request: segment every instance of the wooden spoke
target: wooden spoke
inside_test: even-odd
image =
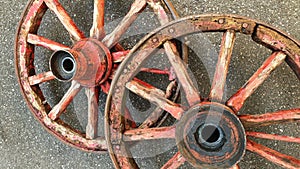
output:
[[[150,68],[141,68],[141,71],[144,72],[152,73],[156,74],[169,75],[172,73],[167,69],[161,70],[162,69]]]
[[[163,5],[166,5],[169,10],[170,13],[171,11],[171,13],[174,18],[175,19],[179,19],[180,17],[174,6],[171,1],[172,0],[164,0],[161,2],[165,4]]]
[[[253,152],[270,161],[271,162],[286,168],[292,169],[296,169],[300,168],[300,160],[288,155],[283,154],[274,150],[257,143],[254,142],[250,140],[248,140],[247,143],[247,150]]]
[[[257,88],[263,83],[275,68],[279,66],[285,60],[286,56],[284,53],[280,52],[274,52],[263,64],[254,74],[246,83],[243,87],[239,89],[237,93],[232,96],[227,102],[227,105],[231,107],[237,112],[241,109],[244,103],[248,97],[252,95]]]
[[[161,6],[161,2],[159,1],[153,0],[149,0],[147,1],[150,6],[151,6],[158,18],[160,23],[161,23],[161,25],[167,24],[169,22],[169,18],[165,11],[165,9]]]
[[[55,79],[55,77],[51,71],[43,73],[36,75],[28,77],[30,78],[28,79],[31,86],[46,82],[51,80]]]
[[[71,86],[67,92],[63,97],[59,103],[55,106],[53,108],[48,115],[52,120],[56,120],[60,115],[60,114],[64,112],[67,107],[71,102],[76,95],[78,94],[82,87],[78,82],[74,81],[72,81],[72,85]]]
[[[125,124],[125,129],[130,130],[128,129],[135,128],[137,127],[137,126],[134,120],[133,119],[133,118],[130,112],[127,107],[126,107],[124,111],[126,112],[124,112]]]
[[[127,90],[128,89],[132,92],[140,96],[145,99],[149,100],[150,102],[154,103],[163,109],[171,114],[174,118],[179,119],[182,115],[184,111],[182,107],[179,105],[165,98],[165,93],[159,89],[156,88],[152,86],[151,85],[137,79],[135,79],[126,84]]]
[[[100,85],[102,92],[106,93],[107,95],[109,91],[111,85],[109,81],[105,81],[104,83]]]
[[[103,39],[103,43],[109,48],[112,48],[118,42],[121,37],[127,30],[130,26],[136,19],[139,13],[146,5],[146,0],[135,0],[131,7],[130,11],[127,14],[123,19],[119,25],[113,30],[113,32],[108,35]]]
[[[150,127],[157,122],[162,115],[164,111],[159,107],[158,107],[153,111],[151,113],[146,119],[139,127],[141,129],[148,128]],[[166,93],[165,98],[167,98],[167,99],[171,97],[172,97],[173,93],[172,92],[175,88],[175,90],[177,89],[177,85],[176,81],[172,81],[168,86],[166,90]]]
[[[164,48],[167,55],[176,74],[178,79],[182,86],[184,86],[183,89],[186,95],[187,100],[190,105],[191,106],[199,102],[200,102],[200,97],[197,90],[192,81],[183,62],[183,61],[180,57],[180,55],[177,50],[176,45],[175,45],[170,42],[166,42],[165,44],[164,42]],[[148,3],[154,10],[161,24],[163,25],[169,22],[169,19],[164,9],[159,2],[153,0],[149,0]]]
[[[235,38],[235,31],[231,30],[229,30],[224,33],[222,40],[221,45],[218,62],[216,68],[212,85],[210,93],[210,98],[213,102],[214,101],[222,102],[227,75],[233,49]]]
[[[183,86],[183,90],[186,96],[187,100],[190,105],[191,106],[195,104],[200,102],[200,97],[196,88],[193,83],[187,70],[186,67],[181,59],[179,54],[176,49],[176,46],[169,42],[166,42],[164,45],[165,50],[168,57],[175,73],[181,86]]]
[[[240,169],[239,165],[237,164],[232,167],[229,169]]]
[[[168,75],[170,81],[172,81],[176,79],[176,75],[175,75],[172,67],[170,68],[166,68],[162,70],[163,69],[149,68],[141,68],[141,72],[145,72],[150,73],[164,75]]]
[[[169,80],[171,81],[175,79],[175,76],[173,72],[174,72],[172,67],[170,68],[166,68],[163,70],[158,69],[154,68],[141,68],[141,72],[145,72],[157,74],[164,74],[169,75]],[[120,50],[120,51],[112,53],[113,62],[115,63],[119,63],[123,61],[128,55],[130,52],[130,50]],[[115,64],[112,72],[110,77],[108,78],[112,79],[117,69],[118,65],[119,64]],[[163,49],[161,49],[155,52],[163,54],[165,53],[165,50]]]
[[[71,49],[69,47],[54,41],[48,39],[44,37],[33,34],[28,34],[27,41],[29,43],[34,45],[41,46],[48,49],[53,51],[62,50],[67,50]]]
[[[186,160],[180,153],[181,152],[177,152],[163,167],[160,168],[163,169],[174,169],[178,168],[182,165],[183,165]]]
[[[132,141],[149,140],[160,139],[175,138],[175,126],[171,126],[173,127],[166,127],[154,128],[142,129],[138,129],[128,130],[124,132],[124,136],[123,137],[124,141]]]
[[[114,47],[116,51],[125,51],[125,49],[121,44],[117,43]]]
[[[113,145],[115,149],[117,146],[117,150],[119,147],[119,150],[114,154],[116,158],[117,161],[118,159],[118,163],[122,165],[122,168],[129,169],[137,169],[139,168],[137,164],[133,158],[131,153],[126,149],[128,148],[123,145]]]
[[[161,70],[162,69],[150,68],[141,68],[141,70],[139,71],[143,72],[156,74],[163,75],[167,75],[169,76],[169,80],[171,81],[175,80],[176,77],[174,76],[173,72],[167,69]],[[113,79],[115,74],[117,70],[117,66],[116,68],[114,68],[109,78],[109,79]]]
[[[94,4],[93,19],[93,25],[90,31],[90,37],[92,37],[100,40],[104,38],[105,34],[104,28],[104,24],[105,8],[105,0],[94,0]]]
[[[149,128],[150,127],[157,122],[157,121],[162,115],[164,111],[159,107],[156,108],[156,109],[151,112],[151,113],[143,122],[138,128],[141,129]]]
[[[300,108],[296,108],[298,109],[285,110],[277,111],[279,112],[268,113],[260,115],[240,115],[239,117],[244,124],[248,126],[261,126],[270,125],[276,123],[288,121],[293,121],[300,120]]]
[[[169,9],[168,10],[171,14],[173,19],[179,19],[180,17],[174,6],[171,1],[172,0],[164,0],[162,1],[161,1],[164,5],[165,6]],[[189,50],[186,44],[183,42],[181,45],[182,54],[182,58],[184,62],[184,63],[188,63],[188,56]],[[164,9],[162,12],[162,9],[160,13],[163,13],[161,14],[157,14],[158,16],[162,16],[160,17],[159,17],[161,21],[162,24],[163,17],[167,18]],[[184,41],[187,41],[186,36]]]
[[[73,40],[78,41],[81,39],[83,39],[85,37],[83,33],[76,25],[72,19],[68,14],[61,4],[60,4],[58,0],[44,0],[44,1],[50,10],[51,10],[56,14],[58,18],[64,26],[66,29],[70,34]]]
[[[91,139],[93,139],[97,137],[98,122],[98,118],[99,112],[98,108],[99,90],[97,87],[93,87],[91,88],[87,88],[85,92],[86,92],[86,94],[88,102],[88,123],[86,127],[86,138]]]
[[[126,57],[130,51],[131,50],[124,50],[126,51],[113,52],[112,54],[113,62],[115,63],[119,63],[123,61]]]
[[[290,142],[299,143],[300,145],[300,138],[291,137],[287,136],[278,135],[274,134],[270,134],[258,132],[246,132],[247,136],[255,137],[258,138],[267,139],[281,141]]]

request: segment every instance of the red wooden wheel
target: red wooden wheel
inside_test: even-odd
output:
[[[300,119],[300,107],[257,115],[241,115],[241,109],[246,101],[280,64],[286,62],[296,75],[296,81],[300,79],[300,43],[290,37],[286,34],[261,22],[238,16],[226,15],[197,15],[180,19],[170,23],[151,33],[138,43],[123,62],[115,76],[108,96],[105,115],[105,132],[110,155],[116,168],[143,168],[142,159],[134,147],[138,142],[146,147],[141,146],[138,151],[149,151],[150,155],[158,145],[166,142],[165,147],[170,139],[176,142],[176,149],[169,160],[161,165],[161,158],[156,158],[160,164],[162,168],[177,168],[187,163],[197,168],[239,168],[239,162],[245,155],[246,150],[255,153],[271,162],[286,168],[300,168],[300,157],[293,157],[274,150],[253,141],[252,137],[282,141],[300,143],[300,138],[251,131],[249,126],[263,126],[287,122],[294,122]],[[218,61],[215,70],[215,74],[213,78],[209,96],[206,98],[199,92],[187,67],[180,58],[179,54],[175,50],[171,40],[193,34],[205,33],[207,32],[223,32]],[[234,44],[238,33],[251,36],[253,40],[270,50],[271,54],[245,84],[228,99],[224,100],[225,85]],[[158,95],[161,90],[154,85],[136,79],[135,77],[150,60],[154,59],[162,49],[165,53],[165,57],[173,68],[177,79],[181,85],[181,102],[174,102]],[[128,129],[124,127],[124,112],[128,107],[126,101],[130,93],[136,94],[163,109],[176,119],[176,123],[167,123],[162,127],[153,127],[145,129],[138,126],[134,129]],[[173,152],[161,146],[161,151],[151,157],[160,156],[157,154]],[[151,141],[159,142],[149,147]]]
[[[103,136],[98,135],[97,129],[100,121],[98,121],[99,107],[98,103],[99,99],[99,92],[107,93],[114,73],[118,65],[126,56],[130,50],[125,50],[118,43],[121,37],[144,9],[148,4],[152,7],[162,23],[166,22],[163,18],[167,19],[167,12],[172,13],[173,18],[178,17],[172,5],[169,1],[155,1],[135,0],[128,13],[119,24],[111,33],[106,35],[104,28],[104,18],[105,0],[94,0],[93,22],[89,37],[85,35],[83,31],[78,28],[61,3],[57,0],[30,0],[22,16],[16,36],[15,55],[16,71],[22,93],[30,109],[34,115],[48,131],[64,142],[83,150],[99,152],[106,151],[107,147]],[[73,43],[70,47],[37,34],[47,9],[54,13],[71,37]],[[67,108],[72,102],[74,97],[85,88],[87,110],[86,114],[87,118],[87,125],[85,131],[79,131],[76,127],[72,126],[60,118]],[[58,80],[63,83],[71,83],[69,89],[57,103],[50,105],[41,87],[42,84],[47,83],[54,80]],[[38,58],[35,54],[35,49],[41,47],[53,51],[52,57],[48,56],[50,63],[50,70],[42,73],[36,73]],[[145,69],[144,72],[159,74],[172,75],[171,70],[167,69]],[[150,119],[151,125],[157,121],[159,117]]]

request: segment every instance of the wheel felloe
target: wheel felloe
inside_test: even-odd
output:
[[[186,113],[176,126],[176,140],[177,146],[180,152],[192,166],[199,168],[230,168],[240,161],[244,154],[246,149],[246,138],[245,131],[239,119],[229,108],[215,103],[209,103],[207,104],[200,104],[190,109]]]

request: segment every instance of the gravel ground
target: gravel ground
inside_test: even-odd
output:
[[[114,168],[107,154],[97,154],[81,152],[62,143],[44,130],[41,126],[33,117],[27,107],[20,93],[14,70],[13,48],[16,28],[22,12],[25,8],[27,1],[23,0],[0,0],[0,13],[1,23],[0,28],[1,32],[0,37],[1,41],[0,52],[0,91],[1,95],[0,100],[1,104],[0,115],[0,168],[50,168]],[[174,5],[182,16],[205,13],[228,13],[241,15],[260,20],[277,27],[287,32],[297,39],[300,39],[300,0],[274,0],[264,1],[256,0],[250,1],[234,0],[230,1],[222,0],[174,0]],[[265,112],[295,107],[299,107],[300,103],[299,81],[289,79],[296,79],[287,66],[283,65],[267,81],[247,102],[247,106],[242,111],[246,113]],[[252,74],[260,64],[257,60],[257,54],[268,56],[266,51],[243,37],[238,37],[237,44],[233,55],[239,59],[233,59],[230,69],[227,86],[228,96],[238,89]],[[92,1],[77,1],[61,0],[80,28],[88,33],[92,18]],[[40,34],[62,43],[69,44],[66,33],[62,32],[63,28],[51,13],[47,13],[41,27]],[[108,33],[117,24],[121,17],[125,15],[130,5],[126,0],[107,2],[106,23],[110,23],[106,28]],[[149,22],[155,17],[151,12],[143,15],[135,26],[139,28],[130,31],[129,35],[136,33],[135,37],[123,40],[124,47],[132,47],[143,34],[156,27],[156,22]],[[300,146],[295,144],[285,144],[278,142],[258,141],[277,150],[300,158]],[[255,155],[249,153],[242,162],[243,168],[262,168],[271,169],[280,167],[270,164],[265,160],[257,159]],[[257,130],[262,130],[274,133],[283,133],[290,135],[299,136],[300,129],[299,124],[288,124],[283,126],[279,125]],[[62,92],[69,86],[63,85],[56,83],[43,86],[49,93],[49,99],[54,103],[62,96]],[[206,37],[211,41],[211,45],[217,50],[219,42],[215,35]],[[50,56],[49,51],[37,50],[37,56]],[[47,60],[41,59],[39,71],[48,70],[42,65],[47,65]],[[215,63],[214,59],[208,60],[203,59],[202,63]],[[80,127],[85,122],[75,119],[75,123]],[[192,37],[191,41],[197,44],[197,37]],[[141,164],[145,166],[152,163],[147,161]],[[194,64],[195,69],[202,64]],[[196,54],[198,49],[192,48]],[[103,104],[105,97],[100,100]],[[196,76],[201,77],[202,73]],[[211,70],[208,65],[207,70]],[[163,157],[159,160],[164,161]],[[205,93],[205,89],[201,89]]]

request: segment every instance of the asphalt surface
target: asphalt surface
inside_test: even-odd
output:
[[[113,168],[108,154],[96,154],[83,152],[64,144],[45,131],[33,116],[27,107],[21,95],[15,74],[14,65],[14,46],[15,32],[22,12],[25,8],[27,1],[23,0],[0,0],[0,28],[1,32],[0,37],[1,41],[0,52],[0,104],[0,169],[21,168],[76,168],[80,169],[87,168]],[[273,0],[265,1],[255,0],[251,1],[235,0],[231,1],[223,0],[174,0],[174,5],[182,16],[206,13],[227,13],[236,14],[264,21],[287,32],[296,39],[300,39],[300,0]],[[247,101],[247,106],[241,111],[248,113],[275,111],[279,109],[286,109],[300,106],[300,95],[299,82],[286,65],[284,65],[277,69],[262,87]],[[245,82],[260,65],[256,55],[267,55],[267,51],[252,43],[244,37],[239,37],[233,54],[237,59],[233,59],[227,85],[229,96]],[[80,28],[88,33],[92,19],[92,1],[77,1],[61,0]],[[65,44],[70,44],[68,37],[54,15],[47,13],[41,27],[40,34]],[[127,0],[107,2],[106,23],[110,23],[106,28],[108,33],[126,12],[131,4]],[[270,169],[280,168],[248,152],[241,164],[242,168],[263,168]],[[299,136],[300,126],[296,123],[283,125],[278,125],[255,130],[288,135]],[[289,144],[273,141],[265,141],[260,142],[282,152],[300,158],[300,146],[296,144]],[[48,92],[49,98],[54,104],[68,87],[54,82],[53,87],[51,83],[42,87]],[[141,18],[136,26],[140,26],[139,34],[145,33],[156,27],[157,23]],[[156,168],[169,159],[162,157],[156,162],[141,162],[146,169],[151,165]],[[122,41],[125,47],[132,47],[142,35]],[[219,43],[215,35],[206,37],[211,40],[210,44],[217,49]],[[49,57],[52,52],[40,50],[36,54]],[[44,60],[43,64],[39,67],[39,71],[47,70],[46,66],[48,61]],[[84,122],[75,118],[74,123],[79,127],[84,126]],[[215,63],[215,59],[207,59],[203,58],[202,63]],[[197,37],[192,37],[190,41],[193,45],[197,43]],[[155,18],[151,12],[143,16],[146,17]],[[196,62],[191,62],[196,64],[191,69],[202,66]],[[207,89],[199,88],[203,93],[207,93]],[[210,72],[211,67],[206,65],[206,70]],[[194,75],[201,78],[205,73]],[[196,54],[198,49],[191,47]],[[101,101],[103,103],[105,99],[103,97]]]

